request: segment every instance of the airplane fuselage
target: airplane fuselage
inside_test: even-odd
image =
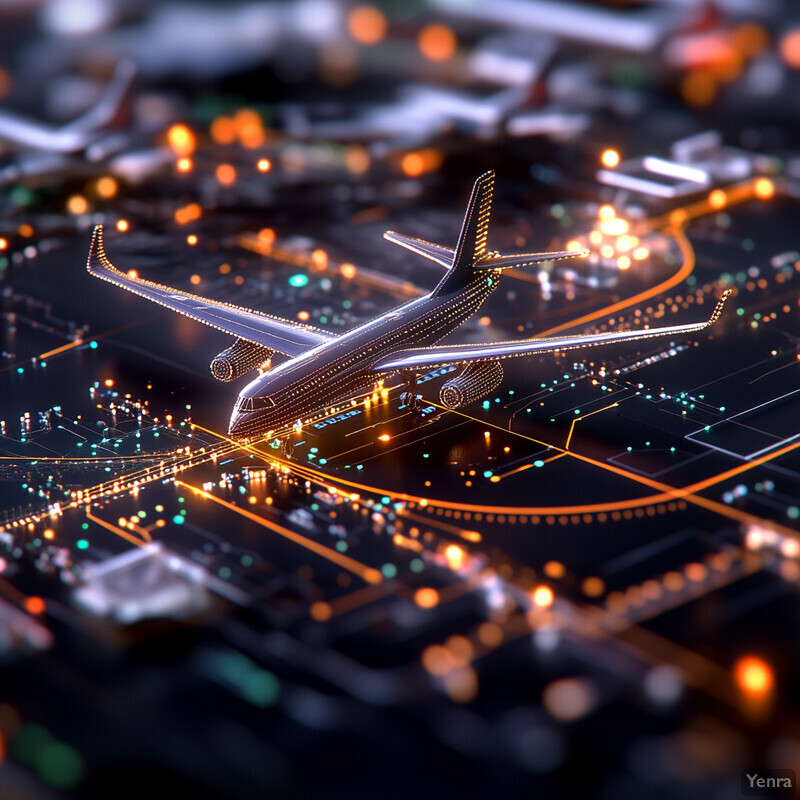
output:
[[[429,294],[400,306],[342,335],[333,341],[319,345],[261,375],[247,385],[240,394],[230,420],[229,434],[239,437],[252,437],[285,431],[299,421],[304,422],[315,413],[339,400],[370,389],[381,376],[372,366],[378,359],[409,346],[429,346],[435,344],[473,315],[499,283],[499,276],[491,271],[476,274],[464,288],[455,293],[443,295]]]

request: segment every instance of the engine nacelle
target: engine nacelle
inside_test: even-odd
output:
[[[470,362],[457,377],[444,383],[440,391],[440,400],[444,406],[454,409],[464,406],[482,397],[491,392],[499,386],[503,378],[503,369],[499,361]]]
[[[275,351],[267,347],[238,337],[233,345],[220,353],[212,360],[210,367],[212,375],[219,381],[228,382],[236,379],[265,362],[271,359]]]

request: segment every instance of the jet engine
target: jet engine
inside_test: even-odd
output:
[[[219,381],[228,382],[238,378],[265,362],[270,360],[275,351],[265,346],[238,337],[233,345],[220,353],[212,360],[210,367],[212,375]]]
[[[503,378],[503,369],[499,361],[470,362],[458,376],[444,383],[440,392],[440,399],[441,403],[452,410],[466,405],[482,397],[491,392],[499,386]]]

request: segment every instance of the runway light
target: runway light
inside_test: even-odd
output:
[[[116,227],[119,232],[127,232],[129,229],[129,225],[128,221],[124,219],[119,219],[116,224]]]
[[[271,164],[270,160],[266,158],[261,158],[257,163],[257,167],[259,171],[264,173],[270,171],[272,165]]]
[[[611,236],[620,236],[628,232],[629,226],[628,222],[626,220],[619,218],[612,218],[601,221],[600,230],[605,234]]]
[[[201,276],[197,274],[193,274],[190,278],[190,281],[192,285],[198,285],[200,284],[202,280]]]
[[[631,261],[630,257],[624,255],[617,258],[617,265],[618,269],[623,270],[627,270],[631,265]]]
[[[598,218],[601,220],[608,220],[613,219],[616,215],[615,209],[610,205],[606,204],[601,206],[598,211]]]
[[[610,169],[616,168],[620,162],[620,156],[617,150],[611,149],[606,149],[602,154],[600,159],[603,166]]]
[[[540,608],[547,608],[551,606],[554,600],[554,595],[552,590],[548,586],[542,585],[537,587],[532,594],[533,603]]]
[[[4,238],[0,238],[0,250],[4,250],[7,249],[8,245],[8,241]]]
[[[43,533],[43,537],[48,540],[50,540],[54,539],[55,535],[55,534],[54,530],[50,529],[46,529]]]
[[[753,697],[762,697],[771,690],[774,680],[772,669],[761,659],[755,656],[746,656],[739,659],[734,666],[734,675],[736,683],[743,692]]]
[[[378,437],[379,441],[386,442],[390,441],[392,437],[388,434],[383,434]]]
[[[298,273],[290,277],[288,280],[289,285],[295,288],[301,288],[305,286],[310,282],[308,276],[302,273]]]
[[[193,167],[193,163],[191,159],[187,157],[183,157],[178,160],[176,165],[179,172],[185,173],[191,171]]]
[[[340,273],[344,278],[348,280],[352,280],[356,276],[357,272],[356,268],[353,264],[349,263],[343,263],[340,267]]]
[[[196,245],[198,241],[198,237],[194,234],[191,234],[187,236],[186,240],[188,244],[192,246]]]
[[[113,387],[114,383],[113,379],[108,379],[104,380],[104,385],[109,388]]]

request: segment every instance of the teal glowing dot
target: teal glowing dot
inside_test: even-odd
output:
[[[318,452],[318,448],[317,447],[314,447],[310,448],[310,450],[311,453],[316,453]]]
[[[488,400],[484,400],[482,404],[483,409],[489,409],[490,407],[490,403]]]
[[[381,571],[384,576],[388,579],[394,578],[397,574],[397,568],[394,564],[389,563],[382,565]]]
[[[249,555],[245,555],[241,557],[241,564],[245,567],[249,567],[253,565],[253,557]]]
[[[81,527],[83,531],[84,530],[88,530],[89,526],[88,523],[82,523]]]
[[[423,458],[427,458],[426,459],[430,457],[430,454],[428,453],[424,453],[423,456]]]
[[[492,471],[489,469],[487,469],[486,472],[483,473],[483,477],[486,478],[491,478],[492,476]]]
[[[24,373],[24,369],[22,367],[18,367],[17,369],[17,373],[19,374],[23,374]]]
[[[628,446],[627,449],[628,452],[632,452],[632,447],[630,446]]]
[[[325,465],[327,463],[327,459],[323,458],[320,458],[318,463],[321,465]]]
[[[221,579],[226,580],[230,578],[232,573],[229,567],[223,566],[218,570],[218,574]]]
[[[89,345],[90,348],[93,349],[93,350],[98,348],[98,343],[95,341],[91,341]]]
[[[581,409],[577,409],[574,411],[575,415],[579,415],[581,413],[580,410]]]
[[[388,506],[391,502],[391,498],[385,496],[381,498],[381,503]]]
[[[792,519],[798,519],[800,516],[800,507],[792,506],[787,509],[787,516]]]
[[[721,413],[724,412],[725,412],[726,408],[725,406],[721,406],[719,410]]]
[[[343,541],[338,541],[335,546],[336,550],[341,553],[345,553],[348,549],[347,543]]]
[[[363,470],[363,465],[360,465],[360,464],[356,466],[356,469],[360,471]]]
[[[419,573],[423,571],[425,565],[421,558],[414,558],[409,564],[411,571],[415,573]]]
[[[89,542],[85,539],[78,539],[77,546],[78,550],[88,550],[89,548]]]
[[[743,316],[745,313],[745,309],[743,308],[738,308],[736,313],[738,314],[736,315]]]
[[[542,460],[537,460],[535,461],[534,462],[534,467],[538,468],[543,467],[545,462]]]
[[[181,525],[185,522],[184,517],[179,514],[178,514],[173,517],[173,523],[177,525]]]
[[[309,283],[309,279],[307,275],[300,273],[301,274],[296,274],[290,277],[288,282],[292,287],[297,288],[301,288],[305,286]]]
[[[178,502],[180,503],[184,503],[185,502],[185,498],[181,496],[181,497],[178,498]]]
[[[276,677],[268,671],[254,668],[248,674],[241,688],[245,698],[254,705],[264,708],[275,704],[280,694],[280,686]]]

